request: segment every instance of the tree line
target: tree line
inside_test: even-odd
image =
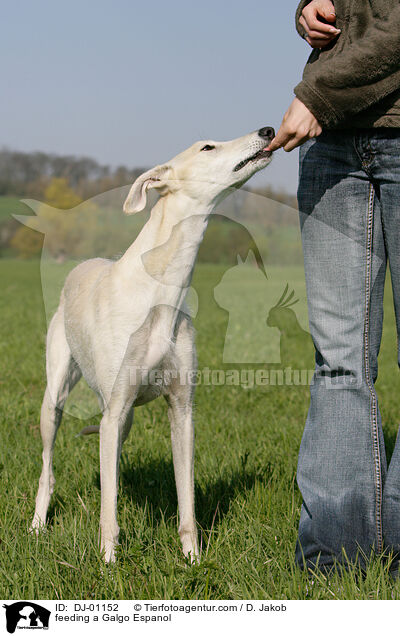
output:
[[[61,156],[40,152],[26,153],[2,149],[0,153],[0,257],[15,256],[26,258],[41,256],[43,245],[47,255],[58,260],[89,258],[95,256],[114,257],[123,252],[134,239],[146,219],[146,214],[130,217],[122,215],[122,201],[116,200],[125,193],[114,189],[130,185],[146,168],[109,167],[85,157]],[[203,262],[235,264],[237,253],[245,257],[250,248],[259,258],[257,244],[272,262],[285,264],[301,262],[301,252],[297,232],[298,222],[295,197],[283,191],[266,188],[247,192],[243,190],[225,201],[220,215],[214,215],[199,253],[199,260]],[[33,199],[40,202],[34,212],[26,206],[20,203],[19,199]],[[13,218],[13,214],[33,215],[18,221]]]
[[[45,191],[52,179],[57,178],[65,179],[70,187],[82,200],[90,198],[99,193],[133,182],[145,169],[141,167],[137,168],[131,168],[121,165],[114,168],[108,165],[102,165],[92,158],[71,156],[63,156],[42,152],[21,152],[2,148],[0,152],[0,196],[30,197],[39,199],[44,197]]]

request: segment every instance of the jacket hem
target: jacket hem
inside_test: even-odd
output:
[[[304,80],[302,80],[294,89],[294,93],[299,100],[303,102],[314,115],[322,127],[333,127],[341,121],[336,112],[329,103],[324,99],[320,93],[316,91],[313,87]]]

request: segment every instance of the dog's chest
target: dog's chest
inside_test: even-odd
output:
[[[163,359],[156,365],[150,368],[143,366],[132,380],[137,383],[138,394],[135,400],[134,405],[138,406],[151,401],[162,395],[166,395],[169,391],[171,383],[178,376],[179,372],[177,361],[174,350],[173,344]]]

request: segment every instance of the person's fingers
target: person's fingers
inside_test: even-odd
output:
[[[329,0],[318,0],[317,4],[319,13],[324,17],[327,21],[332,22],[336,20],[336,16],[335,9],[333,3]]]
[[[323,32],[309,29],[309,28],[305,20],[301,17],[299,21],[305,30],[307,34],[310,38],[318,38],[325,39],[328,41],[332,40],[337,34],[337,30],[330,32]]]
[[[304,12],[299,21],[306,30],[307,32],[314,31],[319,33],[336,34],[336,35],[341,31],[331,24],[327,24],[322,22],[318,19],[318,14],[311,14],[309,15]]]
[[[273,152],[277,150],[282,147],[282,143],[278,142],[280,141],[275,137],[265,149],[265,151],[271,151]]]
[[[303,126],[299,126],[294,134],[292,134],[282,146],[285,152],[289,152],[301,145],[305,142],[310,139],[318,136],[321,134],[322,130],[321,126],[317,122],[307,129]]]
[[[339,34],[340,30],[333,26],[325,24],[316,18],[308,21],[301,15],[299,21],[305,31],[305,35],[304,37],[308,44],[313,48],[317,48],[322,49],[330,44]],[[317,28],[311,28],[310,24],[312,24]],[[314,11],[316,12],[316,8],[314,5]]]
[[[334,31],[338,31],[333,24],[327,24],[319,19],[322,18],[328,22],[335,23],[336,17],[332,3],[320,0],[312,2],[304,8],[299,20],[303,27],[308,31],[315,30],[319,32],[333,33]]]
[[[292,134],[287,131],[282,125],[273,140],[270,143],[266,149],[268,151],[273,151],[277,150],[282,147],[283,147],[288,143],[292,136]]]
[[[290,152],[294,149],[299,146],[303,143],[309,138],[308,136],[304,137],[293,136],[289,141],[288,139],[287,143],[283,146],[284,151],[286,152]]]
[[[274,151],[282,147],[288,152],[312,137],[317,136],[322,132],[321,126],[313,114],[302,101],[295,97],[284,116],[280,127],[274,138],[264,150]]]
[[[336,37],[336,31],[331,33],[325,33],[313,30],[308,30],[307,34],[310,39],[322,39],[320,40],[330,41]]]

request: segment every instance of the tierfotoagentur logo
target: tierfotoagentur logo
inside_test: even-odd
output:
[[[8,633],[14,633],[16,629],[48,629],[49,625],[49,620],[51,612],[45,608],[37,604],[30,601],[22,601],[9,604],[4,604],[6,619],[6,628]]]
[[[205,367],[195,371],[189,370],[185,371],[157,368],[149,370],[145,367],[131,366],[129,370],[129,380],[132,387],[139,383],[143,386],[162,387],[170,386],[173,382],[182,385],[196,386],[200,385],[207,386],[239,386],[245,389],[249,389],[258,386],[304,386],[314,384],[314,369],[294,368],[290,366],[269,369],[261,368],[226,368],[222,369]],[[331,388],[354,388],[359,381],[352,373],[345,369],[339,369],[337,375],[324,379],[325,385]]]

